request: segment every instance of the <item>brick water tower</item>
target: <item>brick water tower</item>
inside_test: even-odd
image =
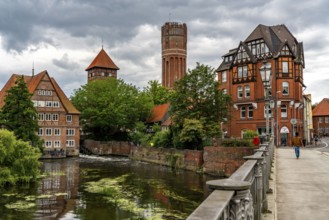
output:
[[[162,86],[169,88],[174,88],[174,82],[182,78],[186,73],[186,67],[187,45],[187,27],[185,23],[173,22],[167,22],[162,26],[161,31],[162,53]]]

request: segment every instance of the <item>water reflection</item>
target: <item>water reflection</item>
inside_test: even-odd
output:
[[[13,187],[0,190],[1,195],[0,202],[0,212],[3,213],[4,219],[121,219],[185,219],[207,195],[204,182],[211,178],[191,172],[178,170],[174,172],[169,168],[130,160],[126,158],[116,157],[96,157],[82,156],[78,158],[72,158],[56,160],[44,160],[42,169],[48,175],[35,184],[28,186]],[[7,205],[16,204],[18,200],[35,206],[20,209],[16,207]]]

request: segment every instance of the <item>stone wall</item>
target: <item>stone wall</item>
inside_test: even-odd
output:
[[[130,158],[136,160],[148,162],[178,168],[195,171],[200,170],[202,166],[203,162],[203,152],[194,150],[182,150],[162,148],[158,148],[136,147],[132,147],[131,150]]]
[[[141,147],[133,146],[126,142],[103,142],[91,140],[84,140],[84,147],[90,152],[96,155],[113,155],[128,156],[132,159],[142,161],[183,169],[194,171],[199,171],[203,170],[203,172],[211,175],[227,177],[237,170],[244,162],[243,156],[253,155],[254,151],[254,148],[248,147],[205,147],[204,151],[190,150],[181,150],[170,148],[163,148]]]
[[[205,147],[203,157],[204,161],[203,168],[204,173],[205,173],[217,176],[223,176],[228,177],[238,169],[245,161],[242,157],[252,155],[254,152],[254,148],[248,147]]]
[[[128,142],[124,142],[110,141],[106,142],[90,140],[84,140],[84,147],[90,152],[96,155],[114,155],[125,156],[129,156],[131,151],[131,146]]]

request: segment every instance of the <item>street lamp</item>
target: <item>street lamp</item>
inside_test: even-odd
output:
[[[260,73],[262,81],[264,86],[265,98],[265,103],[266,121],[266,135],[268,138],[269,134],[269,106],[267,102],[269,101],[269,92],[271,88],[272,77],[271,64],[272,63],[268,63],[265,61],[261,67],[260,69]]]

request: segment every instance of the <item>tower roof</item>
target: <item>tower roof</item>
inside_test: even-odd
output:
[[[86,71],[87,71],[95,67],[99,67],[103,68],[114,69],[119,70],[119,69],[115,64],[110,57],[105,51],[103,48],[101,50],[91,63],[86,69]]]

